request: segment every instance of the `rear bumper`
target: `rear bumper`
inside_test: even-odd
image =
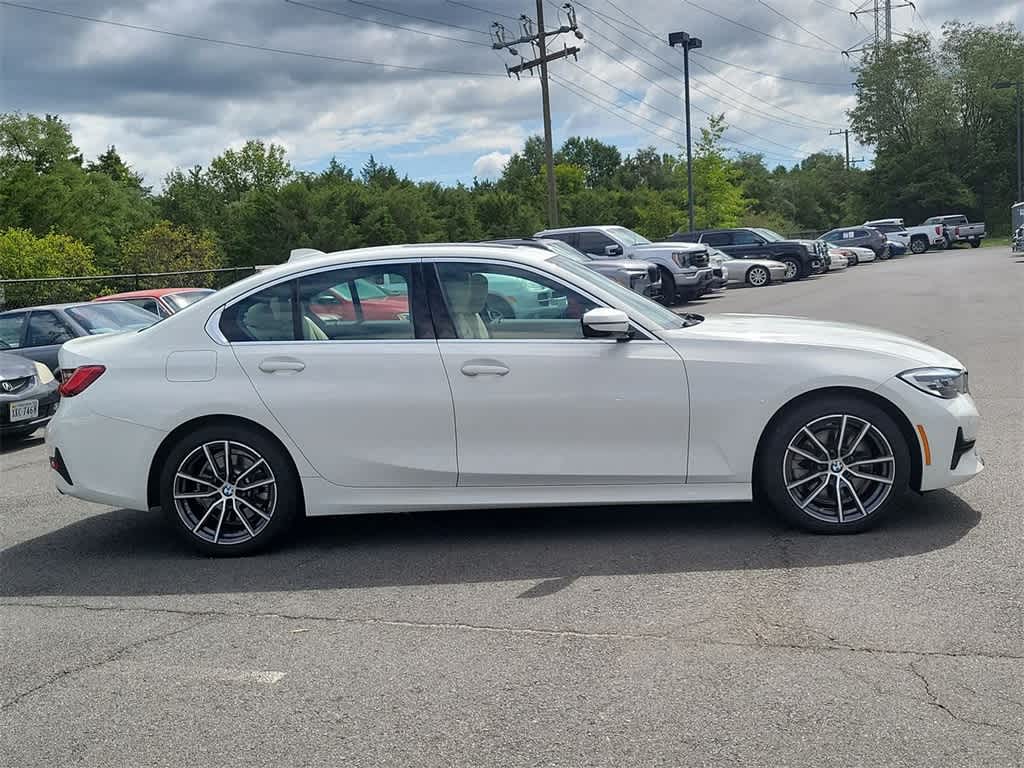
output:
[[[148,475],[153,456],[165,436],[162,432],[126,421],[99,415],[75,398],[64,400],[47,430],[46,439],[48,454],[52,460],[58,450],[65,474],[73,483],[55,469],[52,476],[59,492],[85,500],[117,507],[140,510],[148,509]]]

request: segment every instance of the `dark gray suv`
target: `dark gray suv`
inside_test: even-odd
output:
[[[879,260],[886,260],[889,256],[887,237],[880,231],[872,227],[859,226],[861,227],[836,228],[826,233],[820,238],[831,244],[839,247],[846,246],[870,248]]]

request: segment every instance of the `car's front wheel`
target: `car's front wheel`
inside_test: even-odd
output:
[[[161,474],[160,489],[161,506],[170,523],[189,544],[205,553],[215,555],[239,555],[252,553],[268,546],[291,527],[299,511],[300,497],[296,473],[284,450],[276,441],[257,430],[243,425],[224,424],[203,427],[185,436],[170,450]]]
[[[922,236],[923,237],[916,237],[911,240],[910,247],[911,253],[918,254],[925,252],[928,248],[928,242],[926,238]]]
[[[747,271],[746,280],[748,284],[754,287],[760,287],[766,285],[770,282],[770,274],[769,270],[761,266],[753,266]]]
[[[824,533],[855,533],[873,526],[897,506],[908,487],[911,466],[909,449],[899,427],[884,410],[866,399],[843,395],[826,395],[800,404],[784,413],[771,425],[758,458],[758,481],[762,490],[775,508],[791,522],[810,531]]]
[[[674,278],[671,272],[664,268],[660,268],[661,275],[662,295],[662,303],[666,306],[670,307],[676,304],[679,298]]]

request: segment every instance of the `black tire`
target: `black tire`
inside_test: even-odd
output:
[[[660,267],[662,291],[662,303],[666,306],[672,306],[676,304],[679,298],[674,278],[671,272],[664,267]]]
[[[758,287],[769,285],[771,281],[770,271],[762,266],[756,265],[747,270],[745,280],[749,286]]]
[[[217,556],[241,556],[261,551],[280,539],[292,528],[301,508],[301,495],[297,474],[283,447],[274,439],[249,426],[226,422],[208,425],[186,435],[170,450],[160,474],[160,503],[167,521],[182,539],[202,553]],[[203,518],[204,499],[182,499],[180,508],[175,499],[175,480],[184,462],[204,459],[199,453],[207,445],[212,445],[213,474],[203,477],[186,490],[205,493],[221,483]],[[246,498],[241,484],[226,492],[222,477],[225,462],[218,461],[217,450],[226,443],[236,451],[229,462],[239,478],[245,473],[263,485],[249,493],[248,500],[269,514],[269,520],[264,520],[236,502]],[[219,517],[213,542],[208,535],[215,516]],[[193,533],[192,519],[201,518],[196,527],[201,533]],[[244,448],[251,452],[248,466],[243,461],[247,457]],[[260,465],[251,456],[262,458],[265,465]],[[223,502],[223,516],[215,507]],[[263,483],[266,477],[272,478],[273,485]],[[272,496],[272,504],[264,504]],[[228,471],[229,481],[235,479]],[[178,483],[190,482],[179,478]],[[225,539],[217,541],[222,533]]]
[[[980,247],[981,243],[981,241],[977,239],[972,239],[971,241],[970,239],[970,244],[971,248],[976,248]]]
[[[787,265],[787,272],[785,277],[783,278],[784,282],[788,282],[798,280],[805,276],[803,268],[799,260],[794,257],[783,257],[778,260]]]
[[[921,254],[928,250],[929,244],[927,238],[922,236],[912,238],[910,245],[910,251],[915,254]]]
[[[789,408],[772,421],[761,444],[757,462],[757,487],[780,515],[795,525],[815,533],[856,533],[874,526],[899,507],[908,487],[911,469],[910,450],[899,427],[885,410],[866,399],[851,395],[834,395],[826,394],[803,402]],[[833,465],[834,450],[829,451],[829,461],[807,461],[802,455],[790,451],[790,446],[807,439],[803,427],[814,427],[823,446],[833,449],[842,430],[843,416],[848,421],[842,449],[851,452],[845,460],[858,459],[848,467],[841,461]],[[892,459],[865,464],[862,458],[878,458],[886,448],[891,452]],[[820,495],[810,500],[804,510],[793,496],[811,496],[816,490]],[[865,433],[854,451],[849,450],[866,422],[873,428]],[[839,503],[831,502],[836,514],[829,513],[829,500],[835,497],[835,486],[840,488]],[[817,472],[824,474],[822,490],[818,488],[819,480],[811,476]],[[797,485],[793,495],[788,487],[804,477],[808,482]],[[801,464],[807,475],[797,476],[794,469]],[[838,511],[845,506],[844,522],[838,522]],[[864,479],[864,475],[889,481],[879,482]],[[824,456],[818,448],[812,448],[814,455]],[[855,484],[861,484],[860,491],[855,490]],[[861,515],[861,507],[868,513]],[[860,473],[856,478],[851,471]]]
[[[859,257],[855,254],[851,254],[848,258],[848,266],[858,266],[860,262],[859,261]]]
[[[489,294],[486,301],[485,308],[485,314],[489,320],[511,319],[515,319],[515,313],[512,307],[507,300],[494,294]]]

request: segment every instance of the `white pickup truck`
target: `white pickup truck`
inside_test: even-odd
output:
[[[943,226],[947,246],[951,246],[956,243],[967,242],[974,248],[980,247],[981,242],[986,236],[986,227],[984,222],[971,223],[965,215],[946,215],[930,217],[924,221],[924,226]]]
[[[864,226],[875,228],[882,232],[890,239],[905,245],[915,254],[922,253],[930,248],[943,249],[947,247],[947,243],[944,229],[941,224],[927,224],[909,227],[905,226],[903,218],[889,218],[864,222]]]

